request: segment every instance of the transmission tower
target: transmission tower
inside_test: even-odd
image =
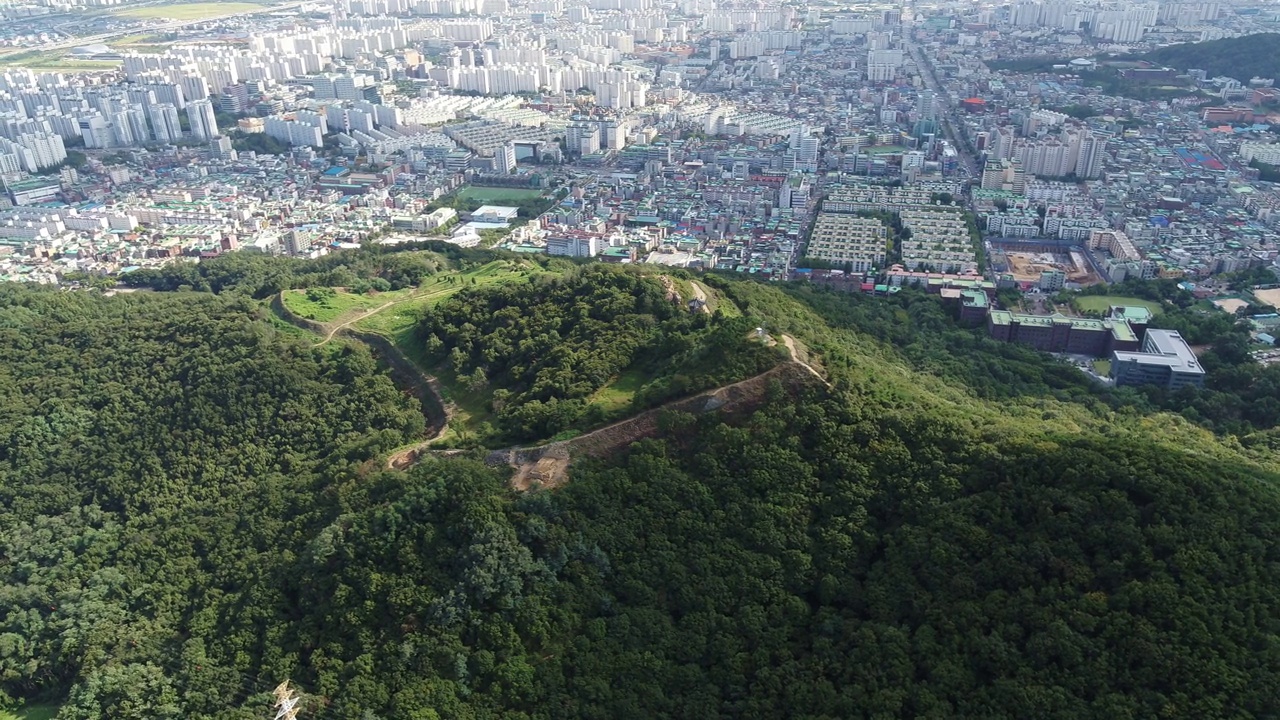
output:
[[[299,711],[297,707],[300,700],[289,686],[289,682],[287,679],[274,689],[276,715],[274,720],[297,720]]]

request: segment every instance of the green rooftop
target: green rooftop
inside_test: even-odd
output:
[[[1108,314],[1112,317],[1122,318],[1128,321],[1144,324],[1150,321],[1152,314],[1148,307],[1124,305],[1126,306],[1111,306]]]

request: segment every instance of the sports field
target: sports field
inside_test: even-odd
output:
[[[123,8],[112,13],[121,16],[142,19],[182,20],[199,20],[268,9],[262,4],[245,2],[196,2],[192,3],[181,3],[130,8]]]
[[[1131,297],[1113,296],[1079,296],[1074,299],[1074,303],[1081,312],[1096,312],[1105,314],[1110,306],[1139,306],[1146,307],[1153,315],[1161,313],[1160,303]]]
[[[469,186],[458,191],[458,197],[488,203],[492,203],[508,201],[517,201],[535,199],[541,196],[541,191],[534,189],[486,187]]]
[[[1255,290],[1251,293],[1261,302],[1274,307],[1280,307],[1280,289],[1273,288],[1264,290]]]
[[[1191,168],[1196,168],[1201,167],[1213,170],[1221,170],[1225,169],[1222,163],[1211,155],[1203,151],[1191,149],[1183,147],[1178,147],[1173,149],[1184,164]]]
[[[1214,306],[1228,313],[1234,315],[1240,309],[1248,306],[1250,304],[1247,301],[1239,298],[1219,298],[1211,301]]]

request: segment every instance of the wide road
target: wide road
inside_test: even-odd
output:
[[[957,110],[950,95],[938,80],[933,64],[924,54],[923,50],[911,40],[904,40],[904,44],[917,66],[926,87],[934,93],[937,100],[942,106],[942,111],[939,116],[944,133],[955,148],[970,178],[980,178],[980,171],[976,158],[967,150],[970,146],[968,140],[959,136],[955,128]]]

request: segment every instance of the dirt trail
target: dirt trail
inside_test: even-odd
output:
[[[390,307],[417,299],[422,296],[422,293],[416,291],[406,297],[396,300],[390,301],[380,306],[368,310],[352,318],[337,325],[332,326],[323,340],[315,343],[314,347],[319,347],[328,343],[341,331],[354,324],[373,316]]]
[[[691,280],[690,283],[696,300],[701,301],[700,311],[705,314],[710,314],[711,310],[707,298],[707,293],[700,283]]]
[[[447,424],[435,435],[411,446],[392,453],[385,464],[386,470],[405,470],[414,466],[428,453],[438,457],[446,457],[467,452],[463,449],[458,449],[431,451],[429,446],[444,436],[447,430]]]
[[[315,343],[312,347],[319,347],[328,343],[333,340],[337,333],[358,321],[365,319],[395,304],[398,301],[392,301],[376,308],[370,309],[345,322],[336,325],[332,325],[323,339]]]
[[[819,371],[809,364],[809,360],[808,353],[797,348],[797,344],[794,338],[789,335],[781,335],[784,344],[788,351],[791,360],[807,370],[815,377],[820,380],[829,388],[830,385]]]

